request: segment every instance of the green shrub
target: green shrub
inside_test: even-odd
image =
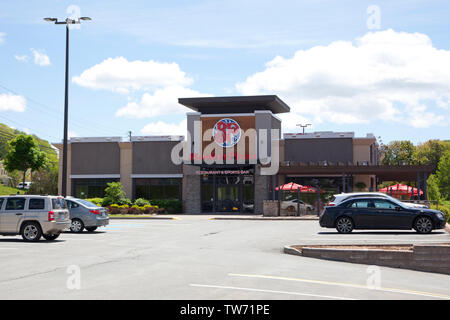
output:
[[[106,184],[109,186],[105,189],[105,195],[104,202],[103,200],[104,205],[117,204],[128,204],[129,200],[130,199],[127,199],[121,183],[119,182],[111,182]]]
[[[362,190],[366,188],[366,184],[363,182],[357,182],[356,181],[355,186],[359,191],[364,191]]]
[[[150,204],[153,205],[157,206],[161,209],[157,210],[161,213],[167,213],[172,214],[181,213],[182,211],[182,203],[180,200],[176,199],[152,199],[154,200],[150,200]]]
[[[124,214],[122,215],[131,214],[135,215],[142,214],[152,214],[163,213],[165,209],[161,209],[156,206],[149,205],[139,206],[135,204],[135,205],[130,206],[126,205],[112,204],[108,206],[107,205],[108,213],[111,214]]]
[[[437,205],[434,204],[430,205],[430,209],[432,209],[440,211],[445,214],[446,220],[449,224],[450,222],[450,207],[441,204]]]
[[[141,198],[137,199],[136,199],[134,203],[136,205],[142,207],[146,205],[150,205],[150,202],[148,200]]]

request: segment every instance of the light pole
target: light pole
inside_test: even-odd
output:
[[[92,19],[88,17],[81,17],[77,19],[70,19],[68,18],[63,21],[59,21],[57,18],[44,18],[45,21],[49,22],[53,22],[56,24],[61,24],[66,25],[66,53],[65,76],[65,94],[64,117],[64,124],[63,147],[63,152],[62,175],[62,188],[61,190],[62,196],[67,197],[67,158],[68,136],[68,87],[69,65],[69,24],[80,24],[82,19],[84,21],[89,21]]]
[[[298,124],[295,126],[299,126],[303,128],[303,133],[301,134],[305,134],[305,129],[307,126],[311,126],[311,124],[301,125],[303,124]]]

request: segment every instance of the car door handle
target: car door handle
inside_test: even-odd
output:
[[[16,215],[18,215],[19,216],[24,214],[22,213],[16,213]]]

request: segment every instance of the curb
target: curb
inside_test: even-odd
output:
[[[235,217],[213,217],[208,220],[250,220],[265,221],[263,220],[280,221],[317,221],[319,220],[318,216],[317,218],[309,218],[293,217],[289,218],[285,217],[263,217],[247,218],[241,217],[243,218]]]
[[[302,256],[302,255],[301,251],[298,250],[290,246],[284,246],[283,251],[284,253],[294,255]]]
[[[180,218],[174,217],[109,217],[110,220],[181,220]]]

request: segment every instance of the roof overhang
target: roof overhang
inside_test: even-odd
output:
[[[289,175],[302,175],[306,174],[329,175],[356,174],[355,175],[361,174],[364,175],[376,175],[381,181],[415,181],[418,175],[422,180],[424,172],[428,177],[431,173],[433,168],[431,165],[400,165],[396,166],[378,165],[331,165],[327,166],[321,165],[313,165],[282,162],[280,166],[278,174]]]
[[[289,106],[285,103],[276,95],[262,95],[258,96],[247,96],[209,97],[187,98],[178,98],[179,103],[197,112],[204,114],[238,113],[252,113],[258,110],[270,110],[273,114],[280,113],[285,113],[290,111]]]

